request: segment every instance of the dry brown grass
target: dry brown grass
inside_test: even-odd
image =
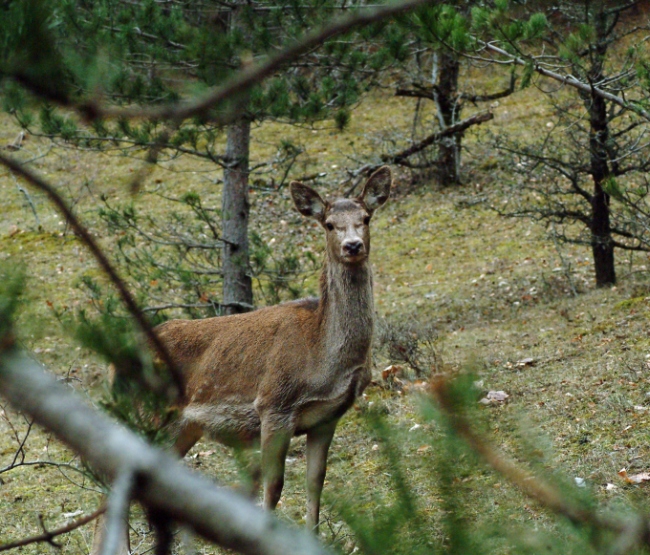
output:
[[[650,309],[645,258],[619,256],[620,287],[601,290],[593,289],[589,253],[585,248],[567,247],[562,256],[571,263],[570,281],[560,257],[540,226],[526,221],[500,219],[487,204],[506,200],[500,185],[509,178],[508,170],[480,139],[482,132],[469,136],[465,187],[453,191],[428,185],[391,201],[372,225],[378,315],[389,323],[414,322],[435,332],[437,348],[449,373],[471,365],[484,390],[505,390],[511,395],[507,404],[481,408],[489,432],[504,450],[545,470],[583,478],[604,504],[626,506],[643,498],[643,486],[626,486],[616,477],[618,469],[648,470],[649,449],[647,440],[650,350],[646,324]],[[96,357],[78,347],[57,322],[50,305],[72,310],[88,301],[76,284],[81,275],[98,273],[93,261],[42,196],[29,189],[41,223],[40,230],[13,177],[0,170],[3,217],[0,221],[0,264],[25,263],[29,280],[18,324],[21,343],[57,374],[70,377],[72,385],[93,402],[106,372]],[[391,499],[390,469],[382,453],[380,439],[369,429],[363,416],[369,407],[380,407],[399,439],[404,468],[431,523],[431,544],[440,544],[440,500],[431,461],[435,454],[436,426],[423,421],[414,395],[384,387],[377,372],[377,385],[371,386],[357,408],[344,418],[332,447],[326,488],[326,536],[351,551],[355,542],[340,525],[336,510],[342,492],[354,491],[356,505],[369,515]],[[349,154],[374,152],[395,129],[408,136],[413,102],[376,94],[357,110],[347,131],[299,129],[268,123],[255,131],[253,156],[264,160],[274,152],[279,137],[287,137],[307,150],[297,173],[326,172],[329,190],[341,188],[344,167],[354,167]],[[99,495],[78,487],[53,467],[25,467],[0,475],[1,542],[38,532],[38,513],[52,527],[62,522],[64,513],[93,510]],[[32,165],[60,188],[110,252],[113,238],[105,236],[95,211],[100,194],[115,202],[129,200],[128,183],[141,163],[131,158],[56,148]],[[499,521],[504,531],[532,521],[559,537],[567,531],[552,525],[544,510],[526,501],[501,478],[463,459],[458,462],[458,489],[473,502],[470,517],[478,527]],[[278,198],[259,193],[253,195],[254,222],[262,234],[321,249],[320,233],[291,213],[285,191]],[[146,184],[177,195],[190,190],[198,191],[208,204],[219,205],[218,170],[202,163],[180,159],[155,170]],[[520,93],[500,104],[492,127],[524,135],[545,122],[546,109],[538,94]],[[304,445],[297,440],[289,455],[286,486],[279,511],[281,517],[300,522],[303,510]],[[238,471],[226,448],[203,441],[189,455],[187,463],[225,483],[235,483]],[[73,456],[39,429],[28,442],[27,459],[66,461]],[[63,539],[63,553],[85,552],[89,546],[90,530],[82,530]],[[9,462],[16,448],[5,422],[0,421],[0,468]],[[24,159],[49,151],[49,142],[32,137],[17,155]],[[7,117],[0,118],[0,146],[12,141],[18,130]],[[151,204],[151,197],[139,193],[132,200],[164,218],[166,207]],[[375,363],[378,372],[390,362],[380,344]],[[7,409],[8,418],[25,431],[17,415]],[[494,539],[494,547],[503,550],[503,539]],[[43,547],[31,547],[22,552],[38,553]],[[572,295],[571,283],[580,293]]]

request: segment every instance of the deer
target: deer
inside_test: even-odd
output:
[[[204,434],[228,446],[260,447],[264,509],[275,510],[282,493],[287,453],[293,436],[306,435],[306,462],[307,526],[318,533],[320,502],[326,471],[328,453],[337,423],[369,384],[371,377],[370,358],[374,313],[369,224],[374,212],[388,201],[392,180],[391,169],[383,165],[368,178],[359,197],[326,201],[312,188],[294,180],[289,187],[297,212],[318,222],[325,232],[326,254],[319,281],[320,297],[291,301],[245,313],[194,320],[171,320],[153,329],[183,373],[185,384],[184,398],[173,432],[175,450],[182,458]]]

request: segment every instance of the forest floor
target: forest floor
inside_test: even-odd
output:
[[[432,182],[410,183],[408,175],[398,170],[394,197],[372,222],[372,252],[378,320],[373,382],[357,405],[342,420],[332,445],[325,492],[323,537],[350,554],[358,540],[343,522],[347,509],[378,522],[395,501],[394,468],[389,450],[398,449],[400,464],[431,535],[421,540],[434,547],[448,542],[444,521],[449,508],[440,481],[442,430],[422,411],[422,381],[428,373],[475,374],[477,427],[507,455],[553,477],[568,492],[580,493],[576,478],[604,509],[625,511],[634,506],[647,506],[645,485],[629,485],[617,474],[624,467],[630,475],[650,470],[650,376],[648,258],[618,253],[619,286],[596,290],[589,248],[554,244],[537,222],[499,217],[492,207],[508,203],[512,170],[491,151],[485,128],[467,133],[462,187],[442,187]],[[0,267],[24,265],[28,279],[16,327],[21,344],[92,403],[98,403],[105,388],[106,364],[76,342],[57,317],[58,312],[71,313],[90,304],[80,279],[100,274],[91,256],[44,197],[1,169]],[[148,175],[142,190],[131,194],[129,184],[143,165],[139,157],[121,153],[82,151],[30,135],[17,155],[61,190],[109,253],[115,253],[115,240],[97,214],[103,198],[115,205],[131,202],[156,218],[170,218],[173,209],[152,192],[178,196],[193,190],[210,206],[219,206],[221,170],[210,164],[183,158],[165,161]],[[315,186],[330,195],[344,189],[345,168],[356,169],[369,157],[408,144],[415,101],[376,94],[358,107],[346,131],[266,124],[253,131],[253,159],[271,159],[282,137],[306,150],[288,177],[324,173]],[[25,464],[0,473],[0,544],[40,532],[39,515],[48,529],[94,509],[101,499],[97,487],[82,471],[73,455],[41,429],[33,429],[23,448]],[[447,469],[470,529],[487,531],[485,551],[509,553],[517,546],[533,549],[576,533],[464,451]],[[287,189],[252,189],[253,228],[268,242],[294,241],[321,256],[323,241],[319,230],[290,208]],[[548,121],[548,108],[533,90],[500,102],[487,129],[531,136]],[[304,440],[297,439],[289,454],[285,487],[278,513],[282,519],[300,523],[304,513]],[[227,449],[206,439],[189,452],[186,463],[224,484],[236,484],[239,469]],[[29,425],[6,405],[0,421],[0,469],[10,466]],[[59,539],[63,553],[87,553],[92,537],[92,525]],[[20,131],[10,117],[0,117],[0,147],[10,144]],[[149,545],[143,521],[134,518],[132,539],[141,554]],[[391,435],[387,436],[372,427],[365,415],[380,409]],[[421,377],[394,353],[409,348],[425,375]],[[477,402],[490,391],[506,391],[508,400],[484,405]],[[304,294],[315,293],[316,277],[311,273],[304,283]],[[29,546],[22,553],[54,552],[54,547]],[[403,368],[397,376],[382,371],[393,364]]]

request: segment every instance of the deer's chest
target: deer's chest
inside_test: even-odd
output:
[[[303,399],[296,415],[296,433],[301,434],[314,427],[340,418],[352,405],[357,396],[361,394],[370,380],[370,369],[364,364],[352,370],[347,376],[341,378],[335,383],[330,383],[325,387],[317,389]]]

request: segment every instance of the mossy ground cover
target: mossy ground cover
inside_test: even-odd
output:
[[[513,179],[508,167],[489,148],[485,129],[466,135],[465,186],[452,189],[425,183],[413,188],[399,171],[396,197],[374,218],[372,243],[379,327],[404,329],[419,341],[434,344],[436,366],[427,370],[452,374],[470,369],[476,374],[477,425],[510,456],[556,478],[566,490],[577,489],[573,478],[582,478],[603,506],[622,510],[645,501],[645,486],[628,486],[616,474],[623,467],[630,473],[649,469],[648,412],[650,405],[647,257],[618,254],[619,287],[594,290],[589,249],[573,246],[555,247],[541,226],[531,221],[501,219],[490,207],[510,201],[503,184]],[[403,389],[382,381],[381,371],[392,362],[387,345],[377,341],[374,381],[356,407],[343,419],[332,447],[326,484],[323,535],[349,553],[358,543],[340,516],[347,506],[372,521],[395,501],[394,473],[385,448],[398,450],[401,469],[412,488],[429,532],[416,540],[440,547],[448,541],[444,525],[448,510],[439,481],[444,441],[437,425],[423,416],[414,374],[406,368]],[[24,264],[28,278],[17,328],[21,343],[54,372],[65,378],[92,404],[100,399],[107,370],[99,359],[75,343],[55,314],[75,311],[90,302],[80,283],[81,277],[100,275],[88,252],[42,195],[0,170],[0,190],[3,201],[0,222],[0,265]],[[220,171],[208,163],[182,158],[166,161],[150,173],[141,190],[133,195],[128,187],[143,164],[137,157],[71,149],[29,136],[16,157],[35,160],[31,165],[56,185],[111,254],[116,244],[96,214],[103,194],[111,203],[132,202],[159,218],[169,215],[170,204],[152,201],[154,189],[176,197],[193,190],[209,205],[219,206]],[[323,172],[319,186],[329,193],[344,190],[344,171],[369,155],[400,146],[389,143],[392,136],[409,137],[414,102],[376,93],[355,111],[351,126],[343,132],[327,127],[317,130],[268,123],[254,131],[253,151],[255,160],[270,160],[282,139],[289,139],[306,150],[290,177]],[[480,530],[490,549],[506,553],[526,546],[533,551],[574,533],[464,451],[447,470],[471,530]],[[0,543],[39,532],[39,514],[49,528],[58,525],[79,511],[90,512],[99,503],[98,489],[78,472],[46,464],[22,467],[0,474]],[[261,187],[252,190],[253,227],[266,241],[294,241],[299,248],[322,251],[321,231],[291,210],[287,188],[275,192]],[[546,124],[548,113],[541,96],[525,92],[500,102],[489,128],[527,137]],[[302,522],[304,502],[304,441],[298,439],[289,453],[285,490],[278,511],[282,519]],[[238,469],[227,448],[203,440],[188,455],[187,464],[225,484],[237,483]],[[33,430],[26,446],[26,461],[78,462],[67,450],[41,430]],[[27,425],[6,406],[6,421],[0,420],[0,468],[10,464],[17,447],[9,421],[22,437]],[[64,553],[86,552],[91,540],[91,527],[61,538]],[[509,395],[507,403],[484,406],[477,402],[487,390],[505,390]],[[7,117],[0,119],[0,145],[11,143],[19,131]],[[370,425],[367,414],[381,412],[392,433],[388,439]],[[146,531],[141,521],[134,519],[134,545],[138,545]],[[306,279],[305,294],[316,291],[316,275]],[[53,547],[31,546],[24,553],[40,553]]]

